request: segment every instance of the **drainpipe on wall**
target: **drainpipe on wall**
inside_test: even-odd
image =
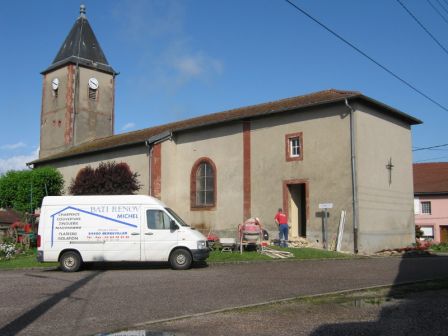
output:
[[[151,182],[152,184],[152,168],[151,170],[152,162],[152,157],[153,147],[149,141],[147,140],[145,140],[145,145],[148,149],[149,165],[149,181],[148,185],[149,185],[148,195],[151,196],[152,187]]]
[[[152,168],[153,150],[155,145],[165,141],[166,140],[171,140],[173,139],[173,135],[172,131],[169,130],[156,135],[149,138],[145,140],[145,145],[148,149],[149,161],[149,190],[148,194],[152,197],[152,173],[153,175]]]
[[[350,112],[350,132],[351,154],[351,162],[352,182],[353,216],[353,231],[354,239],[353,237],[354,245],[354,253],[358,254],[358,207],[357,184],[356,172],[355,139],[355,134],[354,115],[355,109],[348,103],[348,99],[345,99],[345,105],[349,108]]]

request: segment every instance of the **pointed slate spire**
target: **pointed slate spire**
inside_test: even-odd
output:
[[[52,70],[65,65],[69,63],[82,65],[91,68],[96,69],[113,74],[117,74],[109,64],[101,48],[89,23],[86,16],[86,9],[84,5],[80,5],[80,15],[73,26],[52,63],[47,69],[42,72],[42,75]]]

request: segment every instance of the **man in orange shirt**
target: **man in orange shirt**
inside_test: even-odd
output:
[[[288,229],[287,216],[283,213],[282,208],[279,208],[277,213],[275,217],[274,218],[279,228],[279,234],[280,246],[283,247],[288,247],[287,243],[288,239]]]

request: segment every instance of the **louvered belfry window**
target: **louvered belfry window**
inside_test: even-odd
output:
[[[97,100],[97,92],[98,90],[93,89],[89,87],[88,96],[89,94],[89,99],[93,100]]]

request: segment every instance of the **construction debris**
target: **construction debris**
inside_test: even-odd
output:
[[[275,259],[283,259],[293,257],[293,255],[291,252],[283,251],[276,250],[268,247],[265,247],[263,246],[260,253],[268,256]]]
[[[321,248],[321,246],[317,243],[315,243],[311,242],[304,238],[300,237],[293,237],[293,239],[289,241],[288,242],[288,246],[291,247],[299,248],[308,247],[317,248]]]

